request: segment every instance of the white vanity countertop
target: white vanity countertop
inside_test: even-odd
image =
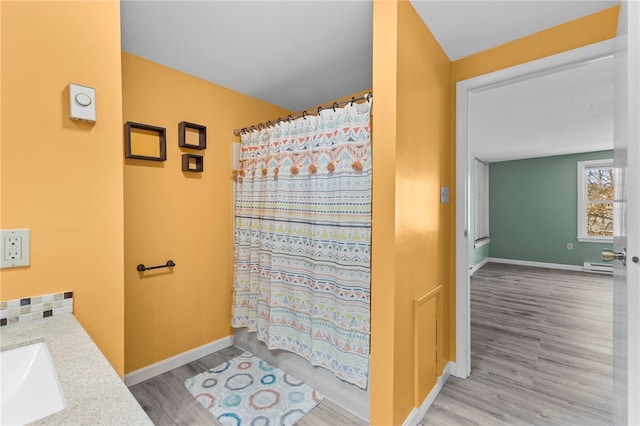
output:
[[[62,425],[153,425],[151,421],[107,360],[73,315],[67,314],[0,328],[0,349],[7,349],[41,341],[46,343],[58,376],[67,405],[64,409],[37,421],[32,424]]]

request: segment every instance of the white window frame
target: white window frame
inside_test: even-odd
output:
[[[490,214],[489,205],[489,163],[474,157],[474,168],[475,173],[474,180],[474,248],[478,248],[490,243],[489,214]]]
[[[577,241],[582,242],[613,243],[613,237],[599,236],[591,236],[587,235],[587,194],[586,173],[588,169],[599,168],[614,168],[614,163],[612,157],[603,159],[582,161],[577,162],[578,196],[578,208],[577,212],[578,220],[578,226]]]

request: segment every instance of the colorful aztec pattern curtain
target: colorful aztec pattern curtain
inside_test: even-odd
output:
[[[371,183],[370,99],[362,104],[348,104],[342,108],[322,110],[318,116],[308,116],[242,135],[236,195],[234,258],[234,295],[232,309],[232,327],[246,327],[271,349],[285,349],[306,358],[311,364],[326,368],[342,379],[363,388],[367,387],[369,358],[370,314]]]

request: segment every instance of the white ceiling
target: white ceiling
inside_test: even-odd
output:
[[[126,51],[292,111],[300,111],[372,87],[372,1],[240,1],[125,1],[121,5],[122,49]]]
[[[292,111],[302,111],[372,87],[372,0],[223,1],[144,1],[122,0],[121,5],[122,45],[123,50]],[[528,1],[458,1],[410,0],[450,58],[454,60],[614,5],[619,1],[560,1],[550,0]],[[508,102],[518,101],[504,94],[501,102],[505,112],[513,111]],[[528,124],[549,118],[535,116],[530,110]],[[541,91],[528,91],[527,96],[542,96]],[[538,134],[553,127],[537,126]],[[582,77],[569,78],[572,82],[579,83]],[[573,92],[587,93],[574,88]]]
[[[489,162],[613,149],[613,59],[609,58],[568,69],[486,90],[472,93],[469,97],[469,141],[472,154],[485,161]]]
[[[452,61],[508,42],[619,4],[618,0],[599,1],[593,0],[543,0],[531,1],[525,0],[495,1],[473,0],[447,0],[443,1],[425,0],[410,0],[414,7]]]

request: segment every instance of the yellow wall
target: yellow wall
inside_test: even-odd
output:
[[[374,81],[375,105],[373,203],[372,296],[372,347],[371,420],[373,424],[401,424],[414,406],[414,383],[417,379],[414,368],[413,309],[414,300],[441,284],[448,292],[448,258],[440,254],[448,252],[449,206],[440,202],[440,186],[449,184],[449,59],[408,1],[375,1],[374,6]]]
[[[163,162],[127,159],[124,168],[124,214],[126,321],[125,335],[126,373],[191,349],[231,335],[230,314],[232,287],[232,184],[231,175],[232,141],[238,140],[232,130],[290,114],[285,110],[130,54],[122,53],[123,99],[123,120],[165,127],[167,132],[167,160]],[[178,124],[181,120],[207,126],[207,149],[202,151],[178,148]],[[204,156],[204,173],[181,172],[181,154],[186,152]],[[171,273],[165,269],[138,274],[135,266],[141,262],[148,266],[166,263],[171,258],[177,265]]]
[[[373,175],[372,192],[371,314],[370,383],[370,420],[372,425],[389,425],[393,424],[395,370],[394,366],[395,306],[396,291],[395,286],[395,216],[397,120],[397,101],[396,97],[398,40],[398,6],[396,1],[374,0],[373,7],[373,89],[374,93],[372,139],[373,143],[372,164]]]
[[[120,59],[120,25],[119,2],[23,2],[1,1],[2,66],[1,159],[1,228],[31,228],[31,266],[22,268],[4,269],[0,272],[2,300],[74,290],[74,310],[77,317],[120,375],[124,370],[124,346],[122,136],[121,128],[122,112]],[[97,124],[73,122],[68,117],[67,85],[71,82],[94,87],[97,93]]]
[[[450,125],[452,141],[450,145],[450,180],[452,189],[450,198],[451,218],[450,224],[452,241],[449,248],[450,258],[455,260],[455,191],[456,157],[455,129],[456,113],[455,109],[456,83],[470,78],[581,47],[615,37],[619,10],[619,5],[566,23],[565,23],[479,53],[451,62],[451,113]],[[448,312],[451,317],[449,333],[449,350],[451,360],[455,360],[455,285],[452,285]],[[450,262],[450,281],[454,284],[456,279],[455,268],[455,262]]]

